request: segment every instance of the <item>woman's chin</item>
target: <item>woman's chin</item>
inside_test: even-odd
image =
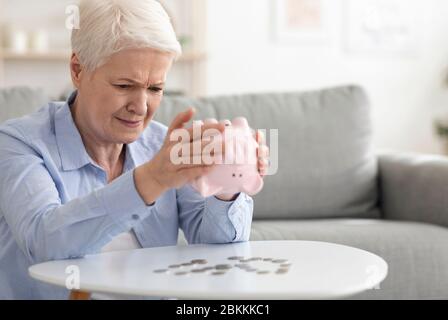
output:
[[[115,133],[114,136],[114,140],[118,143],[126,144],[130,144],[134,142],[140,138],[141,132],[137,133],[131,133],[127,132],[129,133],[119,133],[121,134]]]

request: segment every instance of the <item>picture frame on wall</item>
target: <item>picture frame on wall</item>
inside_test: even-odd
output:
[[[329,41],[330,34],[329,15],[330,11],[328,0],[272,0],[273,10],[274,40],[279,43],[302,44],[323,44]]]
[[[344,46],[347,53],[354,54],[384,56],[417,56],[420,38],[419,30],[422,30],[422,22],[424,22],[422,8],[418,8],[418,2],[413,0],[408,1],[398,0],[344,0],[344,9],[345,15],[343,19],[344,23]]]

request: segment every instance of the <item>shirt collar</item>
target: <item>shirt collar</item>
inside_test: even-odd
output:
[[[77,95],[77,91],[74,91],[62,107],[57,110],[55,114],[55,132],[58,150],[61,157],[62,169],[65,171],[77,170],[89,164],[97,166],[88,154],[86,150],[78,129],[73,119],[70,109]],[[135,143],[126,144],[126,157],[123,169],[125,172],[134,168],[136,162],[134,158],[135,154]]]

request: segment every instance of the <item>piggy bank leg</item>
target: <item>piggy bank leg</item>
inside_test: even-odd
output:
[[[214,195],[218,193],[222,190],[222,187],[212,185],[210,181],[207,179],[202,178],[201,180],[200,178],[196,185],[199,193],[204,197],[208,197]]]

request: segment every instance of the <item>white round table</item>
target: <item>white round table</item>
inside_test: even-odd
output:
[[[355,248],[331,243],[307,241],[259,241],[230,244],[163,247],[105,253],[74,260],[54,261],[31,266],[28,271],[33,278],[51,284],[66,287],[67,280],[75,275],[79,275],[80,292],[97,292],[136,296],[165,297],[184,299],[334,299],[345,298],[372,289],[380,284],[387,275],[388,265],[383,259],[369,252]],[[212,275],[212,271],[182,275],[174,274],[179,272],[221,264],[229,264],[233,267],[241,262],[227,259],[235,256],[248,258],[287,259],[291,265],[287,273],[276,273],[282,263],[262,260],[246,262],[250,267],[270,273],[261,274],[234,267],[222,275]],[[172,269],[165,273],[154,273],[159,269],[167,269],[168,265],[186,263],[195,259],[206,259],[208,264],[189,266]]]

